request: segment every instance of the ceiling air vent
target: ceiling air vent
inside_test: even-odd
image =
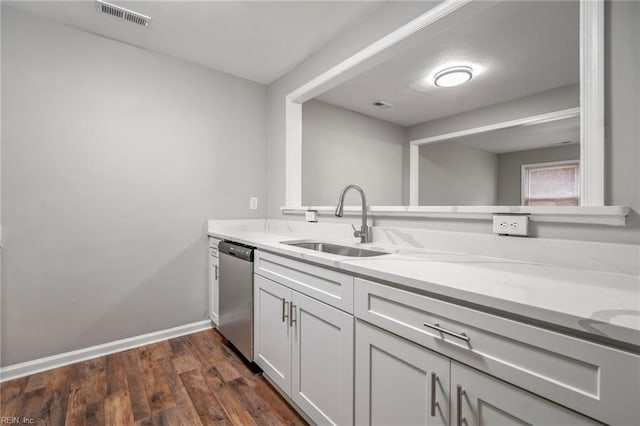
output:
[[[116,5],[100,0],[96,0],[96,8],[102,13],[140,25],[147,27],[152,19],[148,16],[142,14]]]

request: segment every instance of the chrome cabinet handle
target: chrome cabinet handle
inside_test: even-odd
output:
[[[463,422],[462,413],[462,398],[463,390],[461,385],[457,385],[457,426],[462,426]]]
[[[438,404],[436,400],[436,386],[437,376],[435,372],[432,372],[431,375],[431,415],[432,417],[436,417],[436,408]]]
[[[289,324],[291,328],[296,321],[296,320],[294,317],[294,316],[296,305],[295,305],[291,302],[289,306]]]
[[[289,316],[286,311],[287,311],[287,305],[290,303],[285,301],[285,298],[282,298],[282,322],[286,322],[285,321],[288,317]]]
[[[439,325],[440,324],[436,323],[431,324],[426,322],[422,324],[427,327],[448,335],[455,337],[462,340],[466,342],[470,341],[470,338],[463,332],[461,333],[457,333],[444,328],[439,326]]]
[[[218,280],[219,278],[219,269],[218,265],[214,265],[215,269],[215,280]]]

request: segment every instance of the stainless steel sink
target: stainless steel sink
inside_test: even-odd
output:
[[[316,241],[284,241],[281,243],[301,248],[350,257],[368,257],[384,255],[389,253],[379,251],[359,248],[339,245],[335,244]]]

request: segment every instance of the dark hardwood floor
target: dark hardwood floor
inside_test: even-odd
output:
[[[223,425],[305,425],[304,421],[260,375],[253,374],[234,351],[227,346],[217,331],[208,330],[36,374],[0,384],[0,413],[2,417],[32,418],[37,425]]]

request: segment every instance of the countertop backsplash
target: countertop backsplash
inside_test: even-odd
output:
[[[408,249],[412,248],[469,254],[588,270],[633,275],[640,275],[640,245],[537,238],[517,237],[444,231],[438,231],[410,228],[371,226],[373,241],[370,245],[391,245]],[[353,237],[352,225],[359,226],[359,221],[340,223],[309,222],[296,220],[262,219],[251,219],[247,220],[210,220],[208,224],[209,233],[217,230],[249,232],[267,232],[298,240],[301,235],[312,238],[358,243],[358,239]]]

